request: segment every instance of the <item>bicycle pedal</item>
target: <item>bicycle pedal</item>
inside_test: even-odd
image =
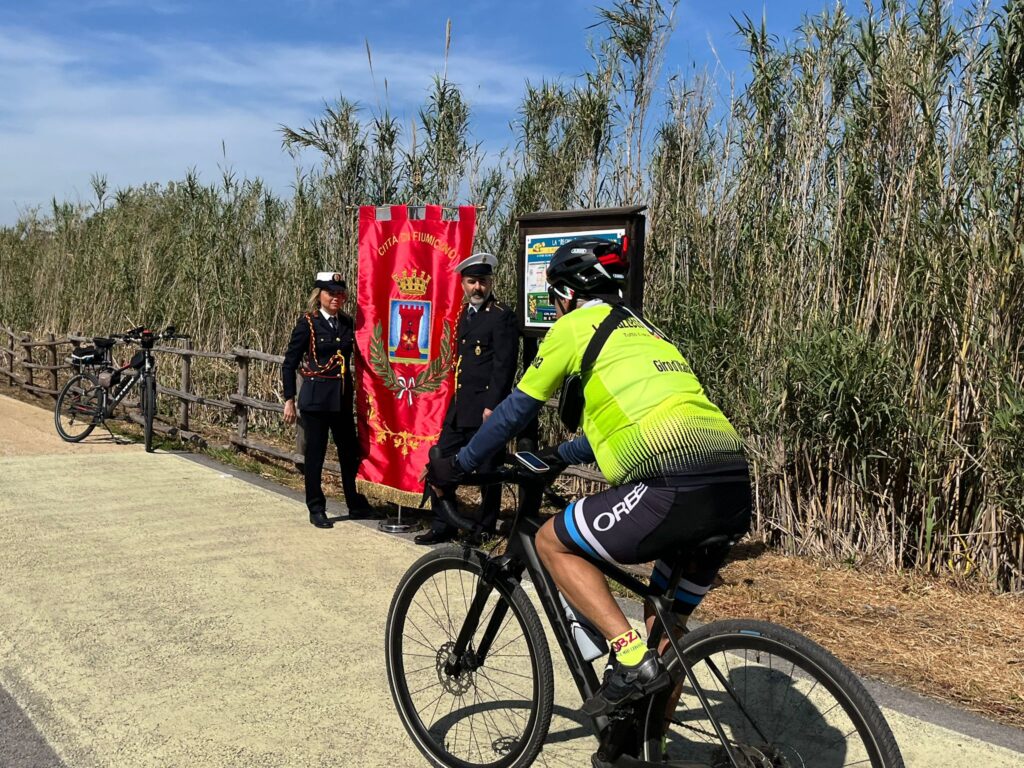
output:
[[[648,683],[643,685],[644,693],[645,697],[652,695],[669,687],[672,682],[671,677],[666,669],[662,668],[660,674]]]
[[[654,761],[646,761],[636,757],[624,755],[613,761],[608,761],[602,758],[600,752],[592,754],[592,768],[707,768],[701,763],[685,763]]]

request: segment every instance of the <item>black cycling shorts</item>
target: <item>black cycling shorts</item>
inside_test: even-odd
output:
[[[665,588],[678,553],[685,552],[688,558],[683,577],[675,596],[676,610],[688,614],[702,599],[722,563],[725,551],[700,552],[687,550],[712,536],[742,534],[749,529],[751,510],[750,482],[746,474],[733,474],[688,476],[630,483],[576,501],[554,519],[556,535],[564,546],[582,556],[615,564],[632,564],[656,561],[651,580],[658,586]]]

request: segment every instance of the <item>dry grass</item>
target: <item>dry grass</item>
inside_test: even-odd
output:
[[[0,227],[0,321],[22,329],[115,331],[137,323],[175,323],[205,349],[282,350],[312,273],[325,267],[355,273],[356,203],[470,201],[483,207],[474,247],[502,255],[500,282],[511,287],[518,241],[516,216],[534,210],[648,203],[644,310],[681,348],[712,398],[747,439],[757,494],[756,532],[787,552],[936,573],[975,571],[996,591],[1024,589],[1024,237],[1024,3],[981,1],[961,11],[940,0],[834,3],[782,40],[769,34],[766,24],[738,18],[736,43],[747,53],[749,78],[734,87],[663,58],[676,2],[618,0],[598,10],[589,70],[572,80],[528,84],[502,153],[485,155],[474,143],[470,102],[456,85],[438,76],[411,126],[341,98],[304,128],[281,130],[288,151],[312,150],[320,163],[300,168],[290,199],[228,172],[212,185],[189,173],[181,182],[119,190],[112,194],[97,176],[94,202],[29,212],[13,227]],[[236,386],[230,366],[197,363],[193,383],[202,394],[221,397]],[[254,397],[279,397],[276,376],[264,370],[249,380]],[[279,422],[268,419],[254,425],[280,436]]]

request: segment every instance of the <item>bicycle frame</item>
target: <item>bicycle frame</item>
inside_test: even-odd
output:
[[[505,553],[487,560],[473,599],[453,649],[454,658],[462,660],[477,629],[491,591],[490,585],[494,576],[507,575],[520,582],[524,571],[528,573],[550,624],[554,631],[566,663],[583,700],[590,699],[600,684],[591,662],[585,660],[573,639],[571,627],[559,599],[556,585],[540,561],[534,538],[544,521],[538,516],[545,490],[543,484],[519,472],[500,471],[472,477],[472,485],[516,479],[520,489],[519,503],[511,528]],[[710,702],[684,659],[674,634],[665,629],[675,625],[672,609],[672,596],[686,562],[676,563],[665,591],[645,584],[623,570],[605,562],[594,562],[602,572],[651,604],[656,619],[649,635],[649,646],[657,648],[663,636],[667,637],[688,680],[734,765],[738,765],[723,729],[712,713]],[[477,663],[482,663],[504,620],[509,604],[501,602],[496,607],[474,655]],[[587,718],[595,736],[619,741],[629,737],[628,731],[611,735],[608,717]]]
[[[131,374],[109,390],[103,389],[102,415],[101,420],[112,418],[114,409],[123,401],[131,389],[137,385],[144,379],[151,376],[155,376],[156,362],[150,350],[144,348],[145,357],[142,370],[127,367],[119,369],[122,373],[127,370],[132,370]]]
[[[103,408],[104,418],[108,418],[112,417],[114,409],[126,397],[128,393],[142,378],[142,373],[135,372],[120,383],[110,391],[105,390]]]

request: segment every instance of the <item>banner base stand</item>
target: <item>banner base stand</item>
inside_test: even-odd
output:
[[[397,515],[393,517],[389,517],[378,524],[378,527],[381,531],[394,534],[407,533],[419,527],[419,525],[402,521],[402,505],[397,505]]]

